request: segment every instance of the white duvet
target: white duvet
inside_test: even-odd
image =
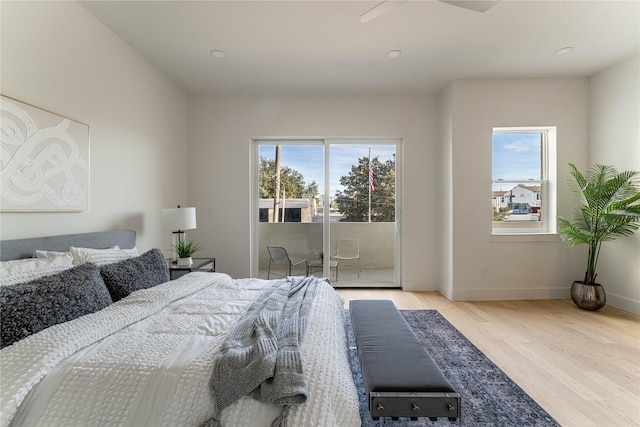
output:
[[[98,312],[47,329],[0,351],[0,395],[1,403],[0,426],[169,426],[196,426],[212,417],[214,408],[209,386],[215,354],[227,334],[269,282],[257,279],[234,280],[221,273],[192,273],[156,287],[135,292],[128,297]],[[285,426],[359,426],[358,399],[349,366],[344,327],[342,299],[325,283],[317,289],[302,347],[305,373],[308,379],[308,401],[287,411]],[[222,412],[222,422],[224,426],[243,427],[269,426],[281,413],[281,408],[261,403],[249,398],[244,398]]]

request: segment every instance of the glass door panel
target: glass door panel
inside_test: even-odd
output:
[[[338,263],[339,279],[334,286],[367,286],[396,285],[396,144],[381,144],[376,141],[359,140],[345,143],[331,143],[329,147],[329,188],[332,195],[330,229],[330,252],[333,258]],[[359,246],[355,254],[343,253],[345,245],[355,243]]]
[[[318,265],[323,245],[323,177],[324,163],[323,144],[316,141],[266,141],[258,145],[258,249],[259,277],[272,279],[289,275],[306,275],[309,262]],[[286,254],[296,264],[297,259],[302,261],[291,267],[289,272],[288,264],[282,257],[282,250],[272,249],[271,253],[279,250],[278,254],[270,254],[269,246],[284,248]]]

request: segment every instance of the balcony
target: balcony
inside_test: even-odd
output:
[[[396,286],[394,277],[395,269],[395,223],[360,223],[332,222],[330,226],[330,249],[325,252],[325,257],[335,255],[337,243],[340,238],[358,238],[360,245],[360,277],[358,277],[355,261],[339,261],[339,280],[335,282],[335,273],[332,268],[332,282],[336,286],[348,287],[371,286]],[[264,222],[259,224],[259,277],[266,279],[269,261],[267,245],[284,246],[291,257],[302,258],[312,261],[320,261],[320,252],[322,251],[323,223],[268,223]],[[298,275],[305,274],[304,267],[294,268],[291,275]],[[281,267],[276,269],[272,269],[272,273],[281,273],[285,270]],[[313,275],[322,276],[322,271],[316,271]],[[272,274],[272,278],[280,276]]]

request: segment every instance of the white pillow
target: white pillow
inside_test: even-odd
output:
[[[129,249],[120,249],[129,255],[131,257],[136,257],[140,255],[136,247]]]
[[[63,256],[70,253],[72,257],[73,256],[70,251],[66,252],[55,251],[41,250],[35,250],[33,257],[36,258],[50,258],[59,256]],[[107,250],[120,250],[132,256],[138,256],[139,254],[136,247],[129,249],[120,249],[118,245],[115,245]],[[80,249],[86,249],[84,248],[77,248]]]
[[[96,265],[100,266],[120,261],[138,256],[137,248],[129,249],[121,249],[117,246],[107,249],[96,249],[71,247],[70,251],[73,256],[73,263],[75,266],[90,262]]]
[[[48,258],[29,258],[10,261],[0,262],[0,286],[4,286],[27,282],[33,280],[46,276],[58,273],[73,267],[73,257],[69,252],[64,255]]]
[[[33,257],[36,258],[52,258],[62,256],[66,256],[67,254],[72,257],[72,256],[71,252],[67,251],[68,252],[51,251],[45,250],[36,250],[34,253]]]

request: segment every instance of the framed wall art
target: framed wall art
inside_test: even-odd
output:
[[[5,96],[0,95],[0,151],[1,178],[0,199],[0,212],[74,212],[89,211],[89,126],[79,122]]]

